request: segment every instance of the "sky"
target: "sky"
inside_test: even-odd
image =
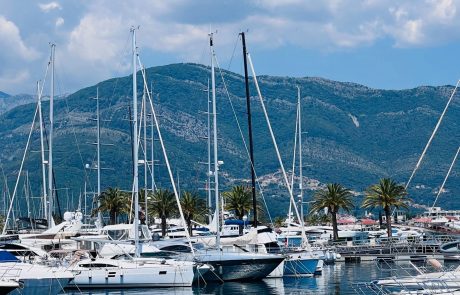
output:
[[[58,92],[69,93],[109,78],[130,75],[130,27],[138,27],[137,44],[142,62],[147,67],[183,62],[209,64],[208,33],[214,32],[215,48],[220,67],[242,74],[241,49],[238,33],[245,30],[248,49],[251,54],[257,74],[300,77],[315,76],[341,81],[354,82],[375,88],[402,89],[425,85],[453,85],[460,77],[460,61],[456,58],[460,50],[460,17],[456,14],[460,7],[460,0],[201,0],[86,0],[37,1],[33,0],[0,0],[0,90],[11,94],[34,93],[36,81],[43,79],[50,52],[49,42],[56,43],[56,77]]]

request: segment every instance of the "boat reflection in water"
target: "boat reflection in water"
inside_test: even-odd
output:
[[[109,289],[105,290],[101,289],[94,289],[78,290],[76,289],[66,290],[65,294],[80,295],[154,295],[152,294],[159,295],[187,295],[200,294],[200,292],[193,292],[195,288],[187,287],[175,287],[173,288],[150,288],[128,289]]]
[[[276,278],[278,279],[272,278],[274,279],[265,279],[260,281],[250,282],[226,282],[223,284],[209,284],[198,290],[197,294],[218,294],[222,295],[227,294],[262,294],[277,295],[281,295],[285,294],[284,289],[283,279]]]
[[[191,288],[167,288],[145,289],[129,289],[119,290],[115,289],[105,290],[86,290],[82,291],[74,290],[66,290],[66,294],[71,294],[102,295],[139,295],[143,294],[168,295],[172,294],[177,295],[213,294],[251,294],[284,295],[284,284],[283,279],[266,279],[261,281],[251,282],[226,282],[222,284],[214,283],[209,283],[203,287],[198,285]]]

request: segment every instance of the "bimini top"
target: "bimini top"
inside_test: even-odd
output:
[[[0,263],[13,262],[18,262],[20,261],[17,257],[10,253],[6,251],[0,251]]]

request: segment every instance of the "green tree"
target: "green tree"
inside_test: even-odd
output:
[[[406,190],[404,186],[400,184],[398,184],[393,180],[389,178],[380,179],[379,183],[372,185],[366,190],[365,197],[362,204],[362,208],[371,209],[378,208],[382,208],[385,213],[387,226],[387,232],[389,238],[392,234],[391,223],[391,212],[393,208],[401,208],[408,209],[408,203],[410,200],[407,196]]]
[[[97,199],[98,203],[100,204],[99,207],[95,208],[93,212],[93,216],[99,212],[103,213],[108,211],[110,218],[110,224],[115,224],[117,221],[117,216],[128,213],[130,209],[130,205],[129,196],[125,193],[121,191],[117,188],[109,188],[102,193]]]
[[[318,212],[313,212],[309,214],[308,214],[305,221],[307,225],[318,225],[319,223],[319,214],[316,213]]]
[[[244,215],[248,213],[249,211],[253,209],[252,196],[252,192],[250,187],[239,185],[240,186],[235,186],[229,191],[224,192],[223,195],[225,202],[225,209],[230,211],[234,211],[235,216],[240,220],[242,220]],[[260,206],[260,202],[258,202],[258,208],[257,206],[258,213],[263,211]],[[239,230],[242,235],[243,228],[240,224]]]
[[[353,195],[351,194],[350,190],[337,183],[327,184],[326,188],[315,193],[313,202],[311,206],[310,213],[314,213],[322,210],[327,207],[328,212],[331,216],[333,229],[333,236],[334,240],[338,240],[338,235],[337,214],[341,209],[348,212],[354,207],[352,199]]]
[[[284,221],[283,217],[278,216],[276,217],[275,218],[273,224],[275,227],[279,228],[283,226],[284,222]]]
[[[192,226],[191,221],[193,220],[201,222],[204,221],[207,211],[206,203],[204,199],[200,198],[198,194],[186,191],[182,195],[180,200],[181,206],[190,236],[192,236]]]
[[[177,204],[175,198],[174,193],[168,190],[164,189],[158,189],[154,193],[150,202],[150,206],[149,211],[157,215],[161,220],[162,236],[165,237],[166,233],[167,223],[166,225],[166,220],[172,216],[172,214],[177,213]]]

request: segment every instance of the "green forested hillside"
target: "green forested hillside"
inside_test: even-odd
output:
[[[372,89],[358,84],[337,82],[319,78],[297,78],[260,76],[259,82],[286,167],[291,167],[295,120],[297,85],[301,87],[304,139],[304,181],[309,184],[308,199],[319,183],[339,182],[359,192],[381,177],[391,176],[401,183],[407,180],[445,105],[453,87],[423,87],[397,91]],[[89,190],[94,190],[96,180],[94,172],[83,168],[95,161],[95,121],[95,94],[98,86],[102,116],[102,141],[113,146],[102,146],[102,167],[111,169],[102,172],[102,187],[116,186],[129,190],[131,186],[131,146],[128,107],[131,103],[132,82],[129,76],[107,80],[81,90],[55,102],[55,172],[61,205],[65,207],[76,203],[87,179]],[[206,142],[207,118],[202,112],[207,110],[205,90],[210,72],[207,67],[195,64],[175,64],[147,69],[148,80],[153,86],[156,109],[160,116],[160,124],[174,173],[179,180],[181,189],[196,190],[204,188],[206,166],[199,163],[207,160]],[[431,204],[459,144],[460,101],[456,97],[426,157],[410,188],[411,197],[421,204]],[[217,79],[219,154],[224,164],[221,168],[223,188],[249,179],[248,161],[235,119],[221,79]],[[252,93],[256,172],[261,179],[272,215],[284,214],[288,206],[287,192],[281,185],[279,166],[254,87]],[[0,143],[2,147],[1,162],[11,190],[18,170],[35,108],[33,103],[14,108],[0,116]],[[243,78],[235,73],[224,72],[225,82],[245,137],[247,133]],[[40,196],[39,132],[36,125],[30,152],[25,165],[34,197]],[[459,168],[455,168],[446,186],[447,191],[440,200],[443,206],[459,207]],[[160,187],[170,187],[158,141],[155,141],[155,154],[158,161],[155,170],[155,178]],[[48,103],[44,102],[45,116],[48,119]],[[23,182],[18,193],[24,195]],[[139,95],[143,86],[139,77]]]

